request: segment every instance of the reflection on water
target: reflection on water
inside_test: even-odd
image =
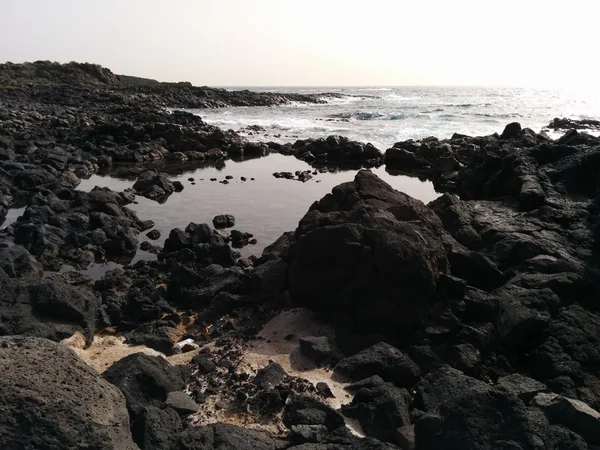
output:
[[[142,197],[137,197],[137,204],[128,205],[143,220],[152,219],[161,233],[161,239],[152,243],[161,246],[172,228],[184,228],[191,222],[212,224],[212,218],[219,214],[233,214],[236,219],[235,229],[252,233],[259,243],[240,249],[243,256],[258,255],[284,232],[294,230],[313,202],[321,198],[337,185],[354,179],[356,170],[340,171],[329,173],[319,173],[306,183],[273,177],[273,173],[285,171],[292,172],[312,169],[308,164],[293,157],[276,154],[272,154],[267,157],[242,161],[222,161],[218,167],[200,167],[188,166],[186,171],[182,172],[181,165],[154,167],[161,171],[170,172],[172,180],[181,181],[185,187],[182,192],[172,194],[165,203],[161,204]],[[389,175],[383,167],[372,170],[393,187],[427,203],[439,195],[434,191],[432,183],[409,177]],[[109,175],[96,175],[87,180],[83,180],[78,189],[89,192],[95,186],[106,186],[118,192],[131,187],[136,178],[135,171],[131,167],[118,169],[119,178]],[[148,259],[147,254],[139,253],[133,260]],[[227,176],[232,176],[228,184],[218,183]],[[140,235],[140,242],[146,239],[145,235]],[[248,181],[242,181],[240,177],[246,177]],[[194,185],[188,178],[194,178]],[[209,181],[215,177],[219,181]]]

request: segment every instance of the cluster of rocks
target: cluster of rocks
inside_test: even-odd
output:
[[[435,140],[410,141],[394,148],[413,155],[431,152],[429,174],[444,189],[461,195],[444,194],[427,206],[393,189],[368,171],[360,171],[353,182],[342,184],[313,205],[294,232],[286,234],[255,263],[287,265],[284,286],[293,303],[321,312],[336,325],[338,345],[348,354],[358,353],[339,362],[335,371],[359,382],[359,389],[344,414],[359,419],[366,434],[405,448],[496,448],[501,444],[521,448],[577,448],[598,444],[600,398],[594,348],[597,344],[597,301],[599,294],[597,160],[600,153],[600,139],[573,131],[554,142],[511,123],[502,134],[480,138],[455,136],[448,143]],[[450,157],[459,164],[441,167]],[[413,145],[414,153],[400,147]]]
[[[376,167],[380,166],[383,162],[383,154],[370,143],[366,144],[351,140],[345,137],[337,135],[332,135],[326,138],[298,140],[293,144],[283,144],[268,143],[274,151],[288,155],[292,155],[317,167],[330,164],[347,168]]]
[[[396,143],[383,157],[376,148],[336,137],[284,145],[248,143],[233,132],[222,132],[190,114],[164,111],[159,105],[276,104],[293,98],[221,91],[117,76],[95,65],[37,63],[0,66],[0,101],[0,215],[15,204],[29,204],[23,216],[3,232],[0,242],[0,390],[0,448],[101,448],[157,450],[212,449],[499,449],[585,449],[600,445],[599,193],[600,139],[572,129],[557,141],[510,123],[502,134],[479,137],[456,135],[444,141],[433,138]],[[233,247],[253,242],[251,235],[236,230],[233,215],[216,216],[211,225],[193,223],[170,232],[162,249],[143,246],[158,253],[156,260],[142,261],[109,272],[94,282],[76,272],[43,278],[44,270],[58,270],[63,263],[84,268],[97,259],[132,256],[138,246],[138,234],[153,227],[127,208],[135,193],[96,188],[88,193],[74,190],[80,179],[116,161],[213,160],[232,155],[262,155],[271,150],[293,154],[314,164],[378,165],[432,180],[443,195],[427,205],[395,190],[367,170],[314,203],[293,232],[285,233],[258,257],[243,258]],[[262,325],[281,310],[293,306],[310,308],[333,325],[336,337],[312,336],[300,338],[297,350],[319,368],[330,368],[336,379],[347,380],[352,399],[336,411],[325,403],[333,394],[327,385],[291,376],[274,362],[251,374],[241,368],[246,342],[255,338]],[[165,354],[196,351],[189,365],[173,366],[161,357],[134,354],[120,360],[100,376],[58,342],[80,331],[89,346],[100,329],[124,335],[130,344],[146,346]],[[163,173],[148,170],[136,173],[136,193],[159,201],[181,188]],[[274,435],[224,423],[203,424],[229,415],[276,427]],[[366,438],[353,436],[344,419],[356,419]]]
[[[575,120],[567,118],[554,118],[552,122],[548,126],[549,129],[558,130],[600,130],[600,121],[592,119],[585,119]]]
[[[314,175],[318,175],[318,171],[305,170],[307,171],[297,171],[293,173],[291,172],[277,172],[273,173],[274,178],[282,179],[280,178],[299,181],[304,183],[312,179]]]

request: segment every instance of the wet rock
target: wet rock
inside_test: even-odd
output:
[[[0,425],[0,447],[8,449],[15,448],[58,448],[72,450],[83,448],[117,448],[125,450],[136,450],[129,429],[129,418],[123,396],[119,390],[101,378],[97,372],[77,358],[73,352],[63,346],[44,339],[12,336],[0,338],[0,401],[3,409]]]
[[[133,189],[139,194],[150,199],[162,201],[176,190],[174,183],[170,181],[166,175],[153,170],[149,170],[142,173],[134,184]],[[183,188],[179,182],[178,188],[179,187]]]
[[[342,164],[357,164],[363,167],[373,167],[381,165],[383,157],[380,151],[371,144],[365,144],[350,140],[342,136],[330,136],[325,139],[317,139],[299,140],[292,144],[298,158],[309,162],[319,157],[328,161],[335,162]]]
[[[233,215],[225,214],[223,215],[219,215],[214,217],[213,220],[213,224],[216,229],[230,228],[234,226],[235,224],[235,218]]]
[[[335,373],[348,377],[352,380],[355,381],[378,375],[386,381],[391,381],[403,386],[410,386],[416,382],[420,375],[420,369],[410,358],[399,350],[383,342],[379,343],[360,352],[353,356],[341,360],[335,367]]]
[[[230,237],[233,248],[241,248],[249,244],[251,239],[253,236],[251,233],[243,232],[233,229],[231,233]]]
[[[161,232],[157,229],[152,229],[154,230],[149,231],[146,235],[149,239],[154,240],[158,240],[161,236]]]

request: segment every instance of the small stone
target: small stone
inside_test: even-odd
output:
[[[241,181],[245,182],[247,179],[246,177],[242,176],[241,178],[240,176]]]
[[[160,238],[161,234],[161,232],[157,229],[153,229],[146,234],[147,237],[152,240],[156,240]]]
[[[215,363],[211,357],[206,355],[199,354],[192,359],[192,363],[198,365],[198,369],[200,373],[204,374],[208,374],[214,372],[217,367]]]
[[[234,178],[233,176],[229,175],[228,174],[225,178],[225,179],[230,180]]]
[[[196,180],[192,177],[191,177],[187,179],[189,180],[188,181],[192,182]]]
[[[329,386],[324,382],[320,382],[316,384],[316,389],[317,391],[322,397],[327,398],[335,398],[335,396],[332,392]]]

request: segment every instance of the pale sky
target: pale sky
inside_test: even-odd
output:
[[[197,85],[228,86],[504,85],[513,86],[594,86],[600,78],[600,65],[598,57],[600,0],[367,0],[60,0],[0,0],[0,61],[20,62],[38,60],[93,62],[108,67],[116,73],[148,77],[164,81],[190,81]]]

